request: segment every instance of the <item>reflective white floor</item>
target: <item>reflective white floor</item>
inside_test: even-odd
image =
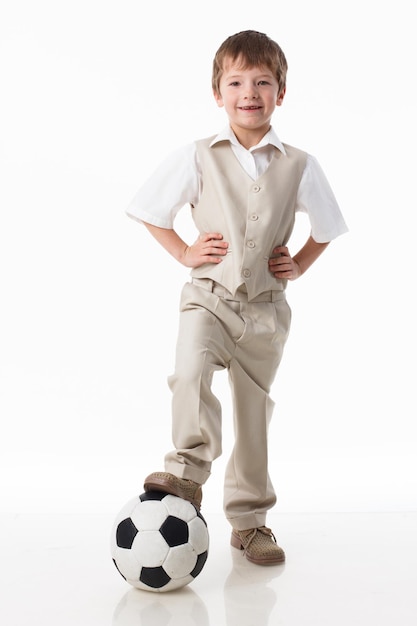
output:
[[[0,623],[9,626],[99,626],[353,626],[416,626],[417,619],[417,512],[408,513],[294,514],[271,515],[268,521],[288,554],[285,566],[261,567],[248,563],[240,552],[229,546],[229,526],[220,515],[205,515],[210,531],[210,554],[204,569],[191,585],[173,592],[155,593],[132,589],[121,577],[112,564],[109,551],[109,532],[115,511],[103,510],[86,512],[85,507],[42,513],[29,506],[18,513],[1,513],[1,536]]]

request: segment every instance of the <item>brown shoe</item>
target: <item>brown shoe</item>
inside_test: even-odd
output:
[[[145,479],[144,486],[145,491],[162,491],[179,497],[191,502],[198,510],[200,510],[202,498],[202,490],[201,485],[188,479],[179,478],[172,474],[164,472],[154,472]]]
[[[261,565],[271,565],[285,562],[285,552],[277,545],[275,537],[270,529],[263,526],[258,528],[250,529],[241,531],[233,529],[231,537],[231,545],[236,548],[244,551],[244,554],[250,562]]]

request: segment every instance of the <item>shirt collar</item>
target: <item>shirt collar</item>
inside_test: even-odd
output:
[[[261,148],[267,145],[271,145],[278,149],[285,155],[286,155],[285,149],[282,143],[279,139],[272,126],[269,131],[268,131],[257,145],[249,149],[250,153],[256,149]],[[210,144],[210,147],[222,141],[230,141],[231,144],[242,147],[238,141],[233,131],[230,126],[227,126],[214,138]]]

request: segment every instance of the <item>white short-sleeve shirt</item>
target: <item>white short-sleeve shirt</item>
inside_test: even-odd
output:
[[[195,142],[183,146],[172,153],[164,160],[139,190],[126,210],[127,214],[134,219],[168,229],[173,228],[176,215],[185,204],[197,205],[203,184],[202,175]],[[328,242],[348,231],[344,218],[328,181],[316,158],[308,154],[306,164],[298,190],[295,210],[306,213],[310,221],[312,238],[319,243]],[[254,180],[264,173],[271,161],[274,150],[279,149],[285,156],[285,148],[272,128],[268,131],[259,144],[247,150],[239,142],[229,126],[214,138],[212,145],[219,141],[229,140],[234,154],[248,175]]]

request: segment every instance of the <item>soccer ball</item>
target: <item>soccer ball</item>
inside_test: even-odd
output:
[[[137,588],[157,592],[173,590],[184,586],[193,581],[203,568],[208,556],[209,537],[206,521],[193,504],[179,497],[162,492],[151,491],[144,493],[128,502],[119,513],[113,526],[111,538],[111,554],[114,563],[119,572],[128,583]]]

